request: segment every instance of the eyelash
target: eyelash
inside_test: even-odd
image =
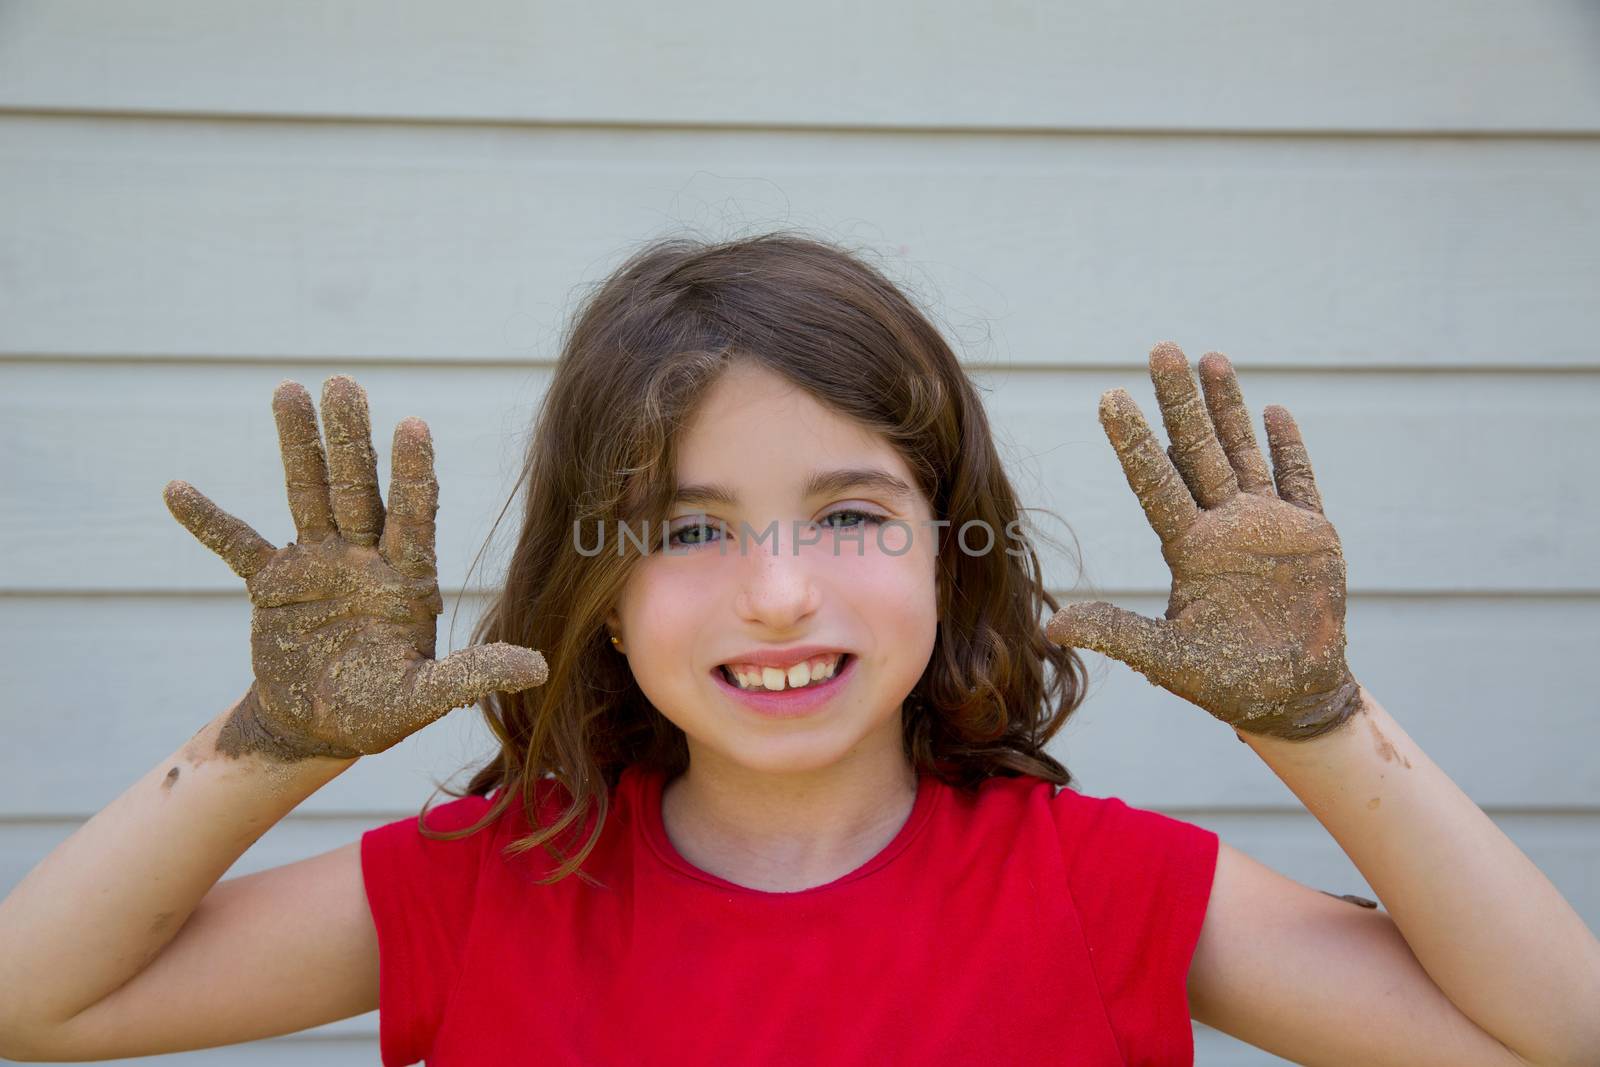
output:
[[[874,525],[885,521],[883,516],[859,508],[845,508],[829,513],[822,519],[823,524],[835,516],[855,516],[863,521],[858,525]],[[687,531],[717,528],[721,528],[718,524],[703,522],[686,525],[678,528],[669,534],[668,543],[673,547],[685,547],[696,548],[715,543],[704,541],[691,545],[684,545],[678,539],[679,535]],[[846,529],[854,527],[834,527],[834,529]]]

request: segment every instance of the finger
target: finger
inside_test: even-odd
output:
[[[371,546],[375,544],[384,519],[384,509],[378,490],[375,452],[372,445],[366,393],[352,377],[340,375],[325,380],[322,392],[322,415],[327,438],[332,510],[339,534],[350,543]]]
[[[1144,510],[1151,525],[1164,545],[1176,539],[1199,517],[1199,509],[1175,467],[1158,444],[1137,406],[1124,389],[1106,391],[1099,401],[1099,419],[1121,463],[1127,480]]]
[[[317,426],[315,410],[308,392],[297,382],[284,380],[274,392],[273,407],[285,472],[288,501],[300,542],[321,541],[333,532],[327,464]]]
[[[164,501],[172,515],[203,544],[221,557],[238,576],[248,579],[262,569],[275,553],[275,548],[247,524],[217,507],[211,500],[187,482],[176,480],[168,483],[163,492]]]
[[[455,708],[473,704],[492,692],[515,692],[543,685],[548,677],[548,668],[542,655],[535,650],[500,642],[465,648],[440,661],[421,660],[410,677],[402,700],[412,714],[434,719]]]
[[[1322,502],[1315,481],[1308,454],[1295,421],[1286,408],[1279,405],[1269,405],[1262,409],[1279,496],[1286,501],[1322,514]]]
[[[1149,358],[1150,373],[1171,444],[1169,456],[1198,503],[1203,509],[1218,506],[1238,493],[1239,486],[1232,467],[1218,440],[1185,356],[1177,345],[1171,342],[1160,342],[1152,351]]]
[[[1119,660],[1158,684],[1160,679],[1170,678],[1181,668],[1182,656],[1176,636],[1164,621],[1148,618],[1104,602],[1091,602],[1066,606],[1059,610],[1046,625],[1046,637],[1058,644],[1095,651]]]
[[[434,456],[429,428],[421,419],[407,418],[397,424],[393,439],[389,505],[380,542],[380,552],[400,573],[416,578],[436,578],[435,527],[439,488],[435,473]]]
[[[1235,371],[1227,357],[1219,352],[1210,352],[1201,357],[1198,369],[1210,417],[1222,446],[1233,468],[1241,490],[1260,495],[1274,495],[1271,475],[1256,440]]]

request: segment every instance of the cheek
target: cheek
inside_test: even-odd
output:
[[[936,556],[934,547],[914,542],[904,554],[895,554],[905,545],[898,531],[884,535],[885,552],[869,537],[866,551],[859,556],[852,545],[827,561],[838,595],[847,599],[864,618],[868,619],[884,641],[911,642],[913,646],[930,645],[937,622]]]
[[[631,575],[620,602],[620,614],[627,644],[637,667],[644,660],[680,655],[696,633],[695,619],[704,622],[713,590],[704,579],[697,581],[689,568],[653,565],[654,561],[647,561]]]
[[[692,580],[687,568],[667,566],[653,567],[647,560],[631,576],[619,604],[629,669],[647,700],[681,728],[687,725],[683,710],[695,707],[692,697],[693,681],[685,665],[696,662],[696,636],[703,630],[710,611],[710,582]]]
[[[914,612],[932,610],[935,600],[935,578],[932,564],[909,553],[902,557],[868,555],[861,559],[845,556],[829,561],[840,586],[853,601],[873,602],[892,597],[905,603],[883,604],[884,610]]]

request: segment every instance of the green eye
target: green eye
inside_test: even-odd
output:
[[[721,530],[720,525],[708,522],[699,522],[679,527],[670,533],[668,539],[668,545],[672,547],[693,547],[715,542],[707,539],[704,532],[714,530],[720,534]],[[685,534],[695,534],[696,538],[686,541],[682,539]]]
[[[845,529],[876,524],[883,522],[882,517],[870,512],[859,509],[842,509],[831,513],[824,517],[823,524],[828,524],[830,520],[840,516],[856,518],[860,521],[844,525],[831,525],[833,529]]]

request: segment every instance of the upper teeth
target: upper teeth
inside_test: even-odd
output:
[[[799,662],[786,669],[748,664],[726,664],[727,668],[742,688],[763,688],[770,691],[781,691],[785,689],[802,687],[813,682],[833,677],[843,654],[828,654]]]

